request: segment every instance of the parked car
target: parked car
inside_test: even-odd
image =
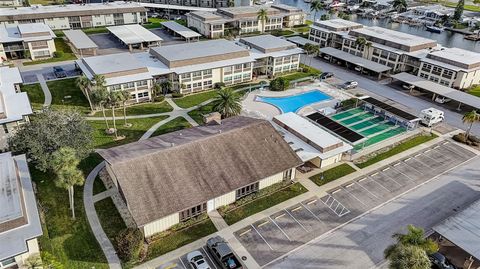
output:
[[[438,95],[435,99],[435,102],[442,104],[443,104],[447,103],[451,101],[451,99],[439,95],[439,97]]]
[[[54,66],[53,68],[54,74],[56,78],[63,78],[67,77],[67,75],[64,69],[63,68],[58,66]]]
[[[342,85],[343,90],[344,89],[352,89],[357,87],[358,86],[358,82],[354,81],[348,81],[346,82]]]
[[[326,55],[322,57],[326,60],[330,60],[331,56],[327,55]]]
[[[201,252],[197,250],[198,251],[194,251],[187,254],[187,259],[191,268],[194,269],[210,269],[210,267],[206,261],[204,256]]]
[[[220,264],[222,269],[241,269],[242,266],[238,259],[233,252],[229,246],[222,237],[218,236],[207,239],[206,245],[207,249],[216,261]]]
[[[442,254],[438,252],[429,255],[429,258],[432,264],[432,268],[441,269],[456,269],[456,267]]]
[[[355,66],[354,70],[360,72],[361,72],[363,68],[360,66]]]
[[[330,72],[325,72],[320,75],[320,79],[324,80],[325,79],[330,78],[334,76],[334,74]]]
[[[407,84],[403,84],[402,87],[403,88],[407,90],[411,90],[415,88],[415,86],[413,85]]]

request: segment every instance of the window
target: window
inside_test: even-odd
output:
[[[135,87],[134,82],[131,82],[124,84],[124,88],[134,88]]]
[[[115,85],[111,85],[110,87],[110,90],[113,91],[120,90],[121,89],[121,85],[119,84]]]
[[[291,180],[292,174],[292,169],[290,169],[284,172],[283,173],[283,180]]]
[[[184,79],[188,79],[192,76],[191,75],[190,73],[183,73],[185,74],[181,74],[181,77]]]
[[[257,182],[252,184],[236,190],[236,198],[237,200],[243,197],[255,192],[259,190],[259,183]]]
[[[197,72],[192,73],[192,76],[195,78],[201,77],[202,73],[201,71],[197,71]]]
[[[15,264],[16,262],[14,257],[10,258],[0,261],[0,266],[7,266]]]
[[[146,86],[148,85],[148,82],[145,80],[141,81],[138,81],[137,83],[137,87]]]
[[[36,42],[31,42],[32,49],[41,49],[48,48],[48,44],[47,41],[34,41]]]
[[[180,212],[180,221],[184,221],[196,216],[197,216],[207,211],[207,204],[205,203],[198,205],[184,211]]]
[[[138,93],[138,98],[144,98],[149,96],[148,92],[141,92],[143,93]]]
[[[443,77],[449,79],[451,79],[452,78],[454,73],[453,71],[444,69],[442,76]]]

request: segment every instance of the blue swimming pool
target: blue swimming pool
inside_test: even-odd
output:
[[[284,113],[293,112],[297,111],[304,106],[319,102],[332,99],[330,96],[318,90],[311,90],[313,91],[306,92],[299,94],[287,96],[279,97],[273,97],[257,96],[255,100],[258,101],[267,103],[275,106],[280,109]]]

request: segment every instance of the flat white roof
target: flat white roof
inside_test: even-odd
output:
[[[292,37],[288,37],[287,40],[293,43],[303,46],[307,44],[308,43],[316,45],[316,44],[318,44],[313,41],[303,37],[299,36],[294,36]]]
[[[27,222],[17,227],[0,233],[0,260],[16,256],[29,250],[26,241],[40,236],[43,234],[41,226],[35,197],[25,155],[12,156],[10,152],[0,154],[0,205],[0,222],[10,221],[23,216],[26,217]],[[21,208],[23,204],[25,211]]]
[[[252,45],[266,50],[280,48],[292,46],[295,46],[295,44],[284,39],[267,34],[263,34],[265,35],[260,35],[249,37],[241,38],[240,41],[242,41],[246,42]]]
[[[350,31],[356,32],[367,35],[377,38],[395,43],[403,44],[409,46],[413,46],[422,45],[428,43],[436,43],[436,41],[431,39],[424,38],[419,36],[409,34],[398,31],[392,30],[386,28],[375,26],[370,27],[366,27],[355,29]]]
[[[131,24],[127,25],[111,26],[107,27],[108,31],[109,31],[118,38],[124,43],[128,45],[133,44],[138,44],[144,42],[159,42],[164,40],[152,32],[140,25],[136,24]]]
[[[27,93],[23,92],[17,93],[15,87],[15,85],[23,82],[18,68],[0,67],[0,113],[3,113],[5,117],[0,119],[0,124],[18,121],[22,120],[24,116],[32,114],[32,109],[28,97]]]
[[[105,74],[119,72],[128,71],[138,69],[146,67],[142,62],[138,61],[131,53],[125,52],[116,54],[102,55],[82,58],[82,62],[83,60],[93,72],[92,76],[95,74]]]
[[[170,5],[166,4],[148,3],[137,3],[140,4],[142,6],[152,8],[156,8],[164,10],[168,10],[168,9],[172,10],[176,10],[195,11],[201,11],[214,12],[218,9],[214,8],[210,8],[198,7],[190,6]]]
[[[349,27],[347,28],[354,27],[363,26],[363,24],[357,23],[355,22],[342,19],[330,19],[332,20],[317,21],[316,20],[315,25],[320,26],[325,26],[333,28],[344,28]]]
[[[72,43],[75,48],[80,49],[85,49],[98,48],[98,46],[81,30],[67,30],[63,31],[68,40]]]
[[[27,41],[25,42],[44,40],[49,40],[55,38],[56,36],[50,28],[46,24],[42,23],[28,23],[30,24],[7,25],[0,25],[0,43],[14,42]],[[26,37],[22,37],[22,34],[37,34],[39,33],[46,33],[43,35],[34,36]]]
[[[432,50],[429,54],[442,59],[449,60],[456,62],[461,63],[468,65],[474,65],[480,63],[480,53],[475,52],[458,48],[447,48],[443,47],[439,50]],[[427,55],[427,60],[432,60],[434,59],[429,59]]]
[[[202,35],[198,33],[174,21],[168,21],[166,22],[162,22],[161,24],[165,27],[171,30],[185,38],[188,39],[188,38],[199,37]]]
[[[439,224],[433,227],[432,229],[474,257],[480,260],[480,200],[478,200],[458,213],[448,218]]]
[[[326,159],[351,150],[353,147],[347,143],[345,143],[340,139],[319,127],[303,117],[293,112],[282,114],[274,117],[274,123],[276,119],[294,132],[292,132],[280,126],[283,132],[284,139],[289,143],[292,148],[303,161],[307,161],[313,159],[314,157],[318,157],[322,159]],[[297,133],[307,139],[313,144],[317,145],[321,148],[325,149],[335,145],[340,145],[342,146],[326,151],[322,152],[294,134]]]

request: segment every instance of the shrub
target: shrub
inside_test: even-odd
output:
[[[119,233],[115,239],[116,244],[117,248],[117,252],[121,260],[125,262],[132,261],[138,259],[143,247],[143,235],[139,229],[128,228],[123,230]]]
[[[64,56],[64,52],[62,51],[55,51],[53,55],[54,55],[54,58],[62,58]]]
[[[154,97],[154,101],[157,102],[163,102],[165,99],[166,98],[162,95]]]
[[[214,84],[214,88],[216,89],[220,89],[224,87],[225,87],[225,83],[221,82],[218,82]]]
[[[451,138],[455,141],[463,143],[466,143],[465,135],[462,133],[458,133],[460,134],[456,134]]]
[[[172,92],[172,97],[175,98],[179,98],[184,97],[184,94],[178,92],[174,92],[173,94]]]
[[[341,101],[341,107],[345,109],[354,107],[357,102],[357,99],[355,98],[351,98],[349,99],[348,99]]]
[[[275,79],[273,79],[270,83],[270,90],[273,91],[284,91],[288,89],[290,85],[290,84],[289,80],[283,77],[279,77]]]
[[[310,25],[306,24],[301,24],[293,26],[293,28],[298,28],[307,27]]]

